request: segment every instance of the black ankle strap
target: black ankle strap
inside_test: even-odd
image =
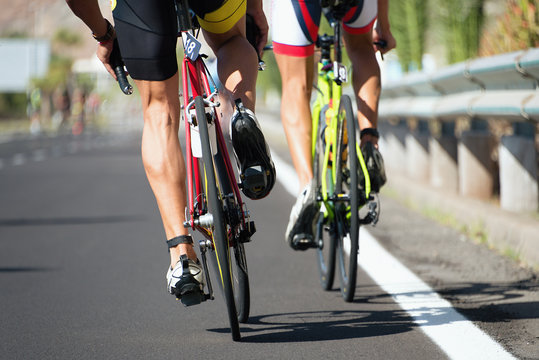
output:
[[[193,244],[193,240],[190,234],[187,235],[181,235],[166,241],[169,250],[169,252],[171,247],[174,247],[181,244]]]
[[[360,139],[365,135],[370,135],[374,137],[379,138],[380,136],[378,130],[375,128],[366,128],[360,131]]]

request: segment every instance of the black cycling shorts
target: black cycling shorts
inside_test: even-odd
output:
[[[178,71],[176,48],[178,30],[177,25],[177,19],[174,0],[112,0],[112,7],[115,27],[122,57],[129,73],[133,79],[159,81],[168,79]],[[189,0],[189,5],[198,17],[202,27],[210,32],[221,33],[228,31],[245,13],[246,5],[246,0]]]

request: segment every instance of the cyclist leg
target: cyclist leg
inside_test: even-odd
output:
[[[182,235],[188,235],[187,229],[182,225],[185,220],[186,192],[185,180],[186,174],[184,158],[178,137],[180,110],[178,94],[178,72],[168,79],[163,81],[134,80],[141,97],[144,122],[142,141],[142,160],[148,180],[156,199],[163,223],[167,240]],[[175,247],[170,248],[171,264],[173,265],[178,261],[180,254],[187,254],[189,258],[196,260],[196,255],[192,245],[181,244]]]
[[[310,105],[311,92],[314,76],[314,47],[321,15],[320,1],[275,0],[273,4],[273,41],[275,57],[281,74],[282,86],[281,116],[294,166],[298,175],[301,190],[291,211],[288,224],[285,233],[285,240],[294,250],[304,250],[314,246],[314,226],[319,210],[319,205],[316,199],[316,190],[313,186],[312,157],[312,123]]]
[[[185,186],[186,170],[178,136],[180,109],[178,93],[179,81],[176,55],[177,29],[174,1],[154,2],[150,0],[131,0],[128,5],[124,0],[118,0],[113,12],[118,40],[124,62],[140,93],[144,122],[142,141],[142,160],[147,177],[157,202],[170,251],[170,265],[167,272],[167,290],[177,295],[185,289],[180,281],[183,273],[180,255],[185,254],[190,259],[189,270],[196,280],[187,285],[201,286],[203,279],[201,268],[196,263],[197,257],[187,230],[182,224],[185,220],[186,192]]]
[[[378,104],[381,90],[380,71],[378,63],[376,59],[372,41],[372,33],[369,29],[368,33],[352,34],[345,32],[344,37],[348,55],[352,63],[353,68],[352,75],[352,81],[358,107],[358,122],[361,130],[368,128],[377,128],[378,112]],[[370,134],[367,134],[362,137],[362,141],[369,141],[376,145],[378,141],[377,137]]]
[[[281,76],[282,86],[281,116],[294,166],[297,172],[301,189],[308,185],[313,177],[311,153],[312,121],[311,116],[310,101],[314,76],[314,45],[317,35],[321,17],[321,6],[319,0],[274,0],[272,16],[273,21],[272,32],[274,52]]]
[[[297,173],[301,190],[291,211],[288,224],[285,233],[285,239],[294,250],[305,250],[315,246],[313,227],[319,207],[315,199],[317,190],[313,188],[312,151],[312,123],[310,105],[310,101],[313,78],[314,59],[312,55],[305,57],[295,57],[276,53],[275,55],[281,75],[282,85],[281,117],[293,163]]]
[[[357,101],[358,109],[358,119],[360,130],[363,130],[360,144],[367,167],[373,192],[379,192],[380,188],[386,183],[386,177],[383,159],[378,149],[378,135],[377,131],[378,109],[378,104],[381,90],[380,79],[380,71],[372,42],[372,38],[371,31],[366,33],[353,35],[348,33],[344,35],[349,57],[353,65],[353,74],[352,79]],[[371,129],[369,132],[364,129]]]
[[[378,192],[385,183],[386,178],[383,159],[378,149],[378,133],[377,129],[379,96],[381,92],[380,69],[375,54],[375,47],[373,43],[373,27],[378,11],[378,0],[366,0],[358,7],[352,8],[345,18],[344,31],[344,41],[353,69],[352,82],[356,97],[358,110],[358,123],[361,131],[360,144],[367,167],[368,174],[361,173],[360,176],[370,176],[371,191]],[[381,16],[387,21],[386,14]],[[383,11],[388,11],[386,6]]]
[[[200,19],[205,39],[217,57],[217,69],[219,78],[225,89],[225,97],[233,101],[240,99],[243,104],[244,108],[238,105],[232,116],[230,127],[232,140],[243,186],[242,191],[252,199],[259,199],[268,195],[275,182],[275,169],[268,146],[254,114],[256,99],[256,81],[258,73],[258,59],[256,51],[246,38],[245,21],[245,3],[234,11],[224,8],[220,8],[210,14],[206,14],[204,19]],[[222,26],[209,25],[206,21],[209,17],[216,19],[224,18]],[[227,20],[231,18],[236,18],[231,23]]]
[[[224,33],[215,33],[203,30],[205,39],[217,58],[217,69],[219,78],[231,99],[241,98],[245,106],[253,111],[255,110],[256,96],[256,83],[258,72],[256,51],[251,44],[247,41],[245,33],[245,16],[243,16],[232,28]]]
[[[297,173],[300,187],[301,190],[310,182],[313,176],[312,165],[312,143],[311,139],[312,135],[312,124],[310,102],[314,73],[314,59],[313,55],[306,57],[297,57],[276,53],[275,56],[281,76],[282,85],[281,117],[294,167]]]
[[[380,70],[375,56],[375,52],[372,37],[372,32],[378,11],[378,0],[365,0],[360,5],[350,9],[343,19],[343,26],[344,30],[343,35],[344,41],[349,58],[352,64],[352,82],[357,101],[358,111],[358,121],[360,130],[377,127],[378,103],[381,91],[380,84]],[[377,145],[377,138],[368,134],[361,140],[370,141]]]

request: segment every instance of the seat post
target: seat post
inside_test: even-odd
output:
[[[191,20],[191,17],[187,0],[176,0],[176,9],[178,20],[178,27],[181,32],[190,30],[193,28]]]

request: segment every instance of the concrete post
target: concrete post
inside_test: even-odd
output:
[[[515,123],[513,127],[514,129],[514,134],[510,136],[503,136],[501,142],[499,149],[500,173],[500,193],[501,207],[509,211],[520,212],[538,211],[539,205],[538,177],[537,164],[537,152],[535,146],[535,125],[528,123]]]
[[[385,166],[388,173],[388,178],[390,179],[392,173],[405,173],[406,169],[406,157],[405,138],[408,131],[406,121],[402,120],[396,125],[392,126],[384,122],[379,124],[379,128],[381,135],[379,143],[379,148],[384,160]]]
[[[430,136],[427,121],[419,121],[417,128],[413,133],[408,133],[405,140],[406,154],[406,173],[409,178],[413,180],[425,183],[429,182],[430,173],[429,168],[429,138]]]
[[[437,138],[431,137],[429,142],[430,182],[433,187],[438,188],[451,193],[458,193],[458,174],[457,151],[458,142],[455,133],[455,122],[442,122],[441,126],[442,128],[440,137]]]
[[[471,130],[463,132],[458,147],[459,190],[461,195],[484,200],[490,199],[493,194],[495,180],[494,171],[495,165],[492,159],[492,152],[494,145],[494,136],[488,132],[486,123],[479,120],[473,120]]]

